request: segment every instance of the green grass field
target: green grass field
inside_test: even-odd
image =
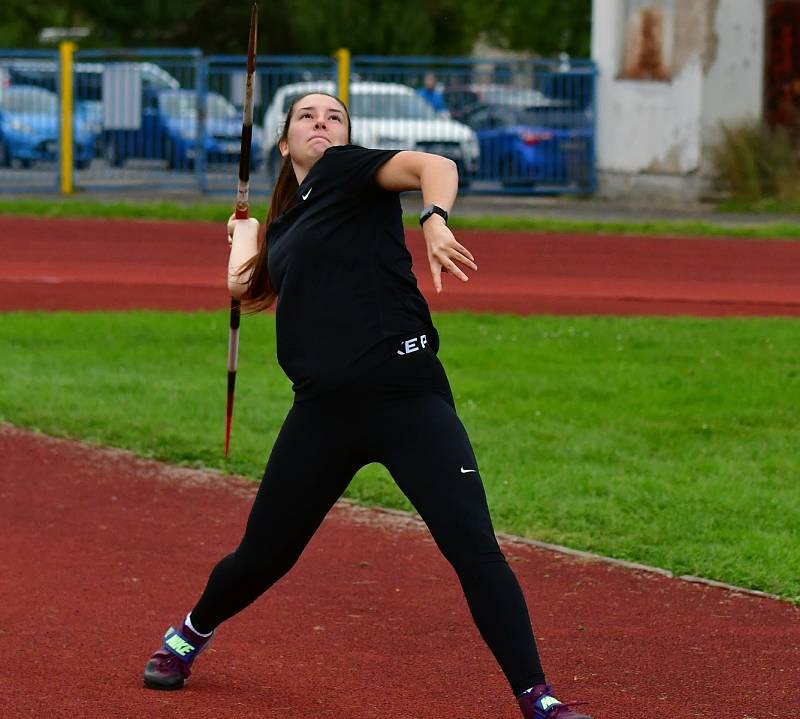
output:
[[[441,357],[449,373],[460,414],[469,431],[479,460],[497,531],[505,531],[776,593],[800,603],[800,376],[796,319],[562,318],[461,314],[443,314],[434,318],[442,336]],[[231,460],[223,460],[227,313],[136,313],[12,313],[0,315],[0,419],[55,435],[77,437],[175,463],[218,468],[257,479],[291,399],[290,385],[274,361],[274,327],[271,315],[244,320]],[[347,494],[358,501],[406,509],[411,508],[381,467],[371,465],[358,474]]]
[[[734,226],[705,221],[632,220],[602,221],[504,216],[466,217],[455,214],[449,224],[455,229],[472,229],[502,231],[626,234],[657,236],[711,236],[770,239],[800,239],[800,226],[796,223],[776,223]],[[231,212],[231,203],[215,202],[184,204],[173,202],[102,202],[76,198],[65,199],[0,199],[0,215],[29,216],[48,218],[119,218],[173,221],[194,221],[224,223]],[[407,216],[403,218],[407,227],[417,227],[417,217]],[[266,205],[254,212],[254,216],[265,216]]]
[[[751,200],[735,199],[733,198],[725,200],[717,205],[717,210],[721,212],[737,212],[767,214],[800,214],[800,198],[796,197],[791,199],[785,198],[766,197],[761,199]]]

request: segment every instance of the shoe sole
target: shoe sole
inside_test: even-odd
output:
[[[185,681],[183,680],[179,683],[167,684],[151,679],[145,676],[144,679],[144,684],[146,688],[165,691],[178,690],[184,687]]]
[[[144,685],[148,688],[158,690],[177,690],[183,688],[186,680],[182,676],[175,681],[167,682],[159,675],[150,675],[148,671],[150,667],[150,661],[144,670]]]

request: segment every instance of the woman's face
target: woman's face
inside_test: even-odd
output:
[[[293,165],[308,169],[321,157],[328,147],[347,144],[349,133],[347,116],[342,106],[335,98],[320,94],[311,94],[299,99],[294,105],[288,124],[287,138],[279,142],[279,149],[283,157],[289,155]]]

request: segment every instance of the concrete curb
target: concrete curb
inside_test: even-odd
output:
[[[137,455],[132,451],[98,445],[85,441],[51,436],[34,429],[19,427],[8,422],[0,422],[0,434],[28,433],[46,441],[56,443],[62,442],[78,444],[90,450],[129,458],[141,465],[157,465],[170,469],[170,477],[179,481],[225,481],[232,490],[254,495],[258,485],[245,477],[227,474],[215,469],[195,469],[173,465]],[[791,601],[781,596],[692,575],[676,575],[669,570],[580,550],[506,533],[496,533],[498,540],[505,543],[524,545],[589,561],[601,562],[630,570],[652,573],[668,578],[712,587],[750,596],[771,599],[791,604]],[[349,513],[380,515],[391,517],[400,524],[411,525],[428,531],[420,516],[413,512],[375,506],[367,506],[346,498],[340,498],[335,505],[346,508]]]
[[[676,575],[670,570],[606,556],[586,551],[505,533],[496,533],[498,540],[510,544],[519,544],[574,557],[588,561],[601,562],[631,570],[652,573],[668,578],[718,588],[745,595],[776,600],[788,603],[792,602],[781,596],[692,575]],[[336,503],[347,506],[349,510],[372,512],[390,515],[407,523],[414,523],[424,527],[423,519],[414,513],[401,510],[365,506],[348,499],[341,499]]]
[[[682,203],[666,201],[657,202],[635,199],[628,201],[613,201],[594,197],[586,198],[534,195],[504,195],[465,194],[459,196],[452,212],[453,217],[473,217],[496,216],[512,218],[558,219],[589,222],[644,221],[704,222],[716,225],[735,227],[754,227],[777,224],[797,224],[800,220],[800,213],[786,213],[717,211],[713,203],[706,202]],[[162,188],[155,192],[148,184],[140,187],[104,191],[90,190],[79,193],[79,199],[103,203],[123,201],[140,202],[166,201],[189,206],[196,204],[224,203],[226,196],[215,194],[201,194],[196,189]],[[418,192],[407,192],[400,195],[404,213],[412,217],[418,215],[423,205]],[[49,191],[37,192],[21,191],[17,193],[11,188],[3,188],[11,198],[26,199],[58,198],[57,194]],[[251,192],[251,198],[259,207],[263,207],[268,195],[265,191]]]

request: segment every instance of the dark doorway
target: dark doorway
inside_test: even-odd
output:
[[[765,116],[770,125],[780,125],[790,129],[795,134],[800,134],[800,0],[771,0],[768,4],[766,37],[765,90]]]

